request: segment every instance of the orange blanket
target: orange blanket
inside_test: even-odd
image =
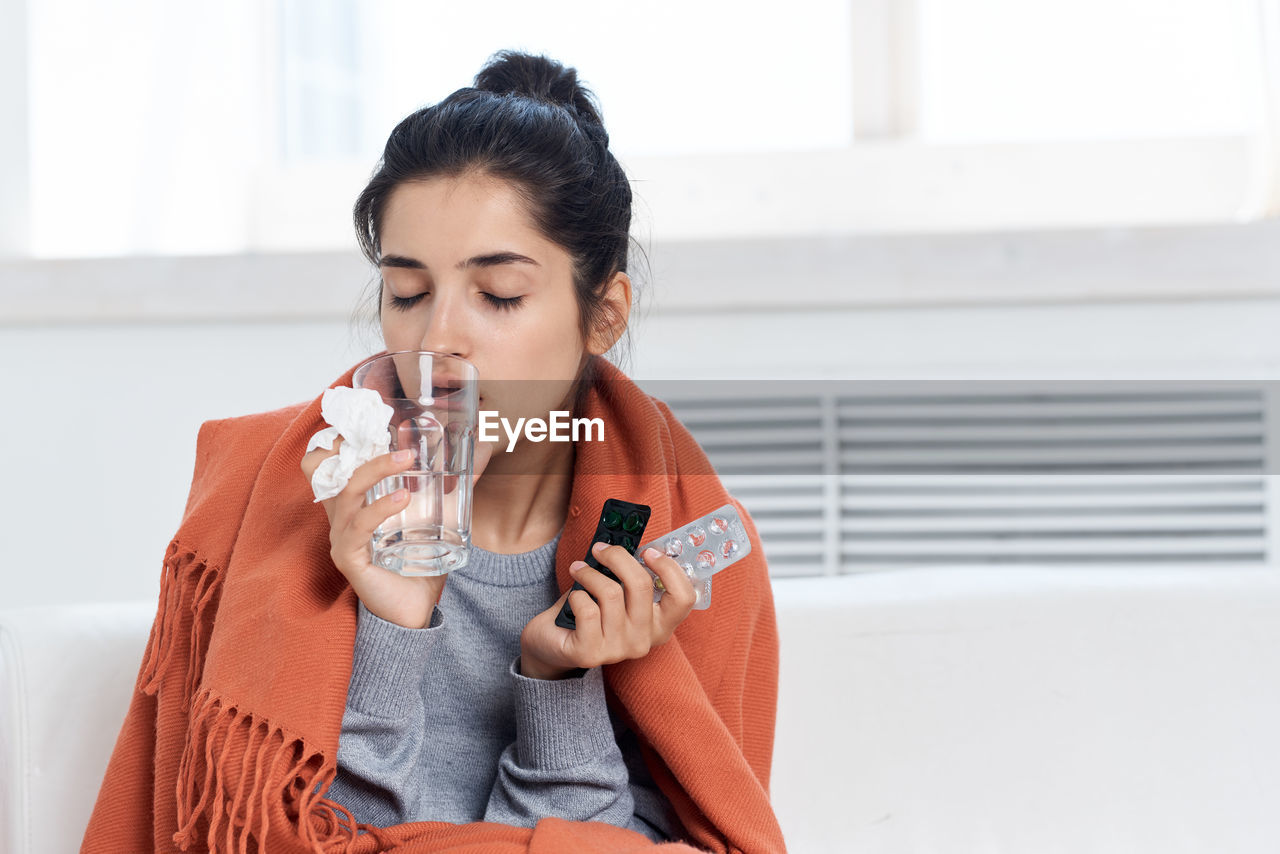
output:
[[[712,607],[691,613],[667,643],[639,659],[604,667],[609,707],[640,735],[647,766],[672,804],[688,844],[655,845],[634,831],[599,823],[545,818],[532,829],[489,823],[412,822],[385,829],[356,824],[346,809],[322,795],[336,774],[336,756],[350,675],[357,614],[355,593],[330,561],[328,520],[299,467],[308,438],[323,426],[319,395],[312,401],[265,413],[207,422],[199,430],[194,476],[185,514],[164,561],[159,606],[131,702],[88,826],[82,852],[211,851],[321,852],[543,852],[668,851],[781,852],[785,846],[768,795],[778,682],[778,642],[771,589],[759,537],[745,509],[734,500],[755,545],[748,557],[716,578]],[[578,443],[568,519],[556,553],[556,574],[562,592],[572,584],[566,567],[585,554],[604,498],[619,497],[651,505],[650,532],[664,532],[732,501],[699,446],[663,403],[645,393],[615,367],[602,360],[582,415],[604,419],[605,441]],[[351,385],[350,369],[332,385]]]

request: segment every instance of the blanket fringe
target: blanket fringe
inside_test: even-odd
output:
[[[168,546],[162,569],[158,611],[146,647],[136,686],[139,691],[149,695],[157,694],[171,662],[185,616],[190,615],[187,665],[183,687],[186,699],[191,697],[202,672],[205,652],[208,644],[209,611],[216,611],[216,601],[221,589],[221,569],[210,564],[195,552],[184,548],[175,537]]]
[[[358,825],[351,813],[344,807],[319,795],[336,777],[336,763],[327,762],[320,752],[307,749],[303,740],[219,697],[211,688],[200,691],[199,709],[192,717],[177,779],[178,829],[172,839],[184,852],[197,842],[196,850],[245,853],[263,851],[273,809],[280,801],[291,824],[296,823],[296,837],[314,854],[349,852],[357,839]]]
[[[240,709],[208,687],[199,687],[223,580],[223,571],[174,539],[169,545],[163,565],[158,613],[145,650],[136,688],[155,695],[165,683],[185,629],[187,657],[181,706],[190,710],[187,737],[176,780],[178,830],[172,838],[184,851],[198,841],[197,851],[250,853],[264,849],[273,809],[283,801],[284,814],[297,825],[293,834],[316,854],[350,850],[357,837],[357,822],[346,808],[317,794],[336,778],[336,766],[317,751],[307,749],[302,739]]]

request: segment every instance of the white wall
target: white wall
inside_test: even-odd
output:
[[[345,320],[286,323],[134,323],[51,325],[0,328],[0,362],[9,367],[0,436],[5,463],[0,509],[4,539],[2,607],[80,601],[155,598],[164,551],[177,526],[190,484],[197,429],[203,420],[265,410],[316,397],[344,370],[379,347],[357,334]],[[1280,298],[1081,304],[727,312],[714,316],[689,311],[655,312],[637,322],[632,374],[638,378],[719,377],[1058,377],[1256,378],[1280,375]]]
[[[156,598],[162,559],[185,505],[193,465],[197,430],[203,420],[274,408],[316,396],[348,365],[360,360],[343,322],[282,324],[125,324],[22,327],[0,330],[0,361],[9,366],[1,437],[6,464],[0,510],[5,534],[4,583],[0,607],[78,601]]]

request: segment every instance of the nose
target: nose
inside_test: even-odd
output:
[[[444,292],[446,288],[440,288],[439,296],[434,296],[428,315],[428,320],[420,342],[420,349],[443,353],[466,358],[466,327],[464,315],[464,308],[457,297]]]

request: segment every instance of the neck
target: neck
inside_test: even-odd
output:
[[[573,443],[531,443],[523,441],[510,453],[497,449],[474,487],[472,543],[488,551],[504,555],[532,550],[549,542],[566,521],[572,486],[575,452]]]

